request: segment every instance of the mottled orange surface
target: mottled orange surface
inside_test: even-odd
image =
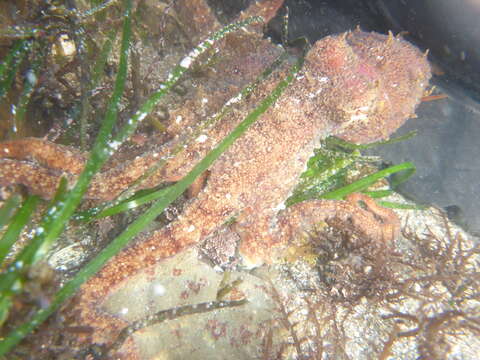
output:
[[[240,252],[246,264],[255,265],[274,260],[275,249],[283,245],[308,222],[339,218],[373,241],[390,241],[399,231],[398,221],[393,212],[375,206],[370,199],[357,195],[345,202],[315,201],[298,204],[282,212],[283,203],[296,183],[314,149],[325,136],[336,135],[353,142],[367,142],[386,138],[414,113],[430,78],[430,70],[424,54],[401,38],[357,31],[324,38],[313,45],[306,58],[304,68],[276,103],[213,164],[206,187],[188,205],[179,218],[162,229],[140,237],[127,249],[113,259],[92,279],[82,287],[75,310],[75,324],[93,326],[94,332],[87,341],[107,343],[125,324],[109,315],[102,314],[98,309],[103,299],[132,275],[191,245],[198,243],[234,215],[237,221],[230,228],[241,237]],[[168,180],[184,175],[210,148],[216,144],[238,124],[244,114],[236,112],[221,120],[207,135],[204,141],[196,141],[177,157],[169,162],[161,174]],[[158,156],[151,153],[139,158],[128,164],[99,175],[89,194],[93,198],[96,192],[104,194],[113,189],[121,189],[145,169]],[[25,183],[38,193],[45,194],[44,185],[25,181],[21,167],[30,152],[10,157],[19,143],[9,142],[0,146],[3,159],[0,163],[4,170],[9,166],[14,181]],[[268,93],[283,74],[277,74],[265,82],[247,102],[252,102]],[[61,171],[46,162],[48,172]],[[68,162],[82,161],[70,153]],[[10,181],[2,174],[0,181],[5,184]],[[22,145],[27,149],[31,144],[27,139]],[[361,199],[366,205],[365,209],[357,204]],[[37,146],[53,147],[49,142]],[[59,148],[61,157],[65,148]]]

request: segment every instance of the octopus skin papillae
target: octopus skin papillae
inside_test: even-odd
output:
[[[356,143],[364,143],[386,138],[412,116],[424,93],[430,77],[430,69],[424,54],[401,38],[356,30],[348,33],[326,37],[316,42],[308,52],[303,68],[275,104],[246,131],[212,166],[207,183],[198,195],[190,200],[182,214],[164,228],[138,237],[135,242],[107,263],[104,268],[81,288],[75,303],[75,325],[89,325],[94,329],[87,339],[79,337],[79,341],[108,344],[125,325],[123,321],[98,311],[103,300],[131,276],[203,240],[217,230],[234,215],[236,221],[228,228],[240,238],[239,252],[245,264],[253,266],[276,261],[274,249],[280,249],[290,239],[318,222],[334,218],[354,228],[358,234],[373,241],[391,242],[399,231],[399,221],[392,211],[379,207],[365,195],[354,195],[344,201],[310,200],[282,209],[283,202],[290,194],[314,149],[327,136],[334,135]],[[62,173],[73,183],[83,167],[86,156],[75,149],[38,139],[29,138],[0,143],[0,184],[23,183],[33,192],[47,198],[52,196]],[[242,120],[241,113],[224,118],[209,132],[206,141],[196,141],[147,181],[144,186],[180,178],[201,158]],[[158,159],[158,153],[149,152],[115,168],[107,169],[95,178],[86,197],[98,200],[112,200]],[[267,80],[248,102],[264,96],[284,73]],[[259,37],[255,41],[270,47],[260,35],[251,35]]]

